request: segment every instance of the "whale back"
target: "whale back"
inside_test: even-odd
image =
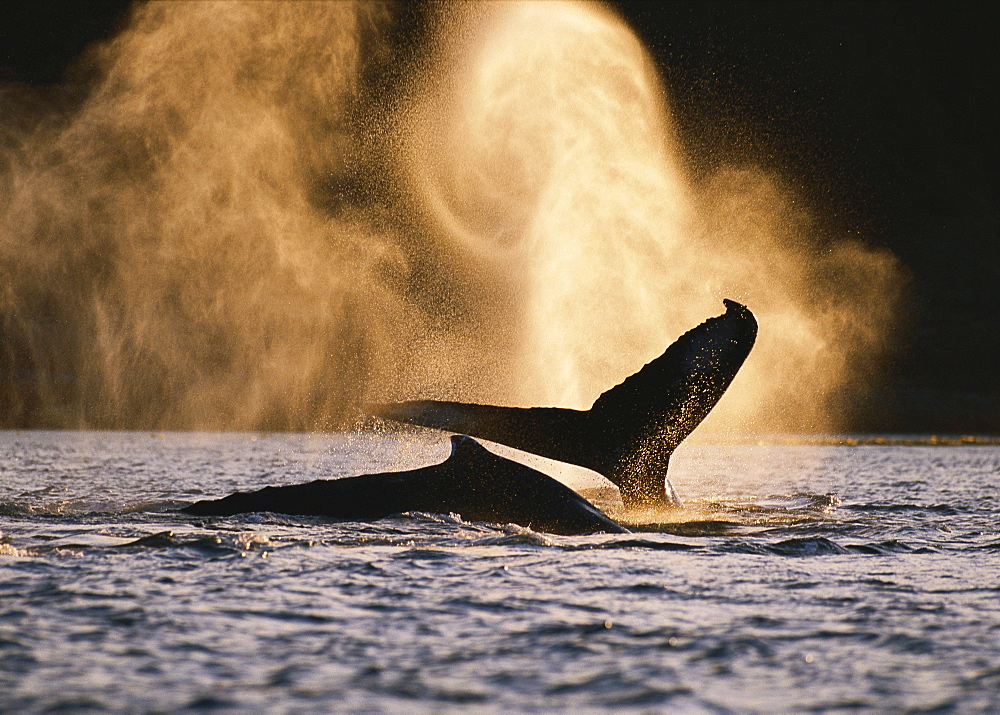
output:
[[[239,492],[217,500],[200,501],[181,510],[193,515],[229,515],[251,512],[271,512],[354,520],[371,520],[408,512],[457,513],[465,520],[516,524],[536,530],[560,534],[628,532],[575,492],[552,478],[529,467],[493,454],[468,436],[452,436],[452,453],[443,463],[413,470],[316,481],[305,484],[266,488],[253,492]]]
[[[461,497],[462,509],[455,509],[467,520],[518,524],[539,531],[561,534],[572,534],[602,532],[619,533],[627,531],[584,498],[558,481],[530,467],[494,454],[468,436],[452,436],[452,455],[444,465],[452,470],[446,477],[451,483],[441,485]]]

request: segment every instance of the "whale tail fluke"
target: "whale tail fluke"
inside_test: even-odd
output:
[[[587,412],[560,408],[521,408],[442,401],[425,400],[398,403],[368,405],[366,410],[384,419],[478,437],[550,458],[571,463],[579,463],[582,457],[577,446],[577,440],[568,438],[571,434],[583,437],[587,429]]]
[[[669,457],[680,442],[696,428],[724,394],[754,345],[758,325],[752,313],[744,305],[725,299],[726,312],[686,332],[661,355],[621,383],[600,395],[588,411],[554,408],[519,408],[438,401],[418,401],[368,406],[368,412],[387,419],[476,436],[539,455],[593,469],[620,487],[626,508],[679,506],[678,500],[666,477]]]

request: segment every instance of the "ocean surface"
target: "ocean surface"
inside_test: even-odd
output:
[[[688,506],[631,534],[558,537],[510,525],[464,523],[457,515],[414,514],[366,523],[260,514],[223,518],[191,517],[171,511],[191,501],[269,485],[427,465],[446,458],[448,440],[433,432],[262,435],[218,433],[0,432],[0,710],[7,712],[209,710],[471,712],[616,710],[709,712],[908,711],[1000,711],[1000,444],[993,440],[771,438],[757,441],[684,443],[671,461],[672,482]],[[557,475],[615,514],[615,491],[584,473],[556,469]]]

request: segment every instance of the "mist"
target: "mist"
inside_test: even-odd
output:
[[[580,3],[496,3],[434,7],[420,56],[401,56],[399,6],[373,3],[164,2],[136,5],[123,32],[84,56],[86,84],[74,101],[13,86],[0,88],[7,110],[0,147],[0,365],[6,376],[0,396],[8,426],[271,430],[336,429],[353,423],[364,401],[423,397],[582,408],[660,353],[681,333],[722,310],[723,296],[748,304],[761,323],[757,347],[705,427],[725,431],[837,429],[841,401],[862,388],[886,347],[902,281],[897,261],[855,239],[829,239],[780,178],[751,166],[729,167],[696,182],[677,141],[668,97],[646,50],[620,18],[599,5]]]

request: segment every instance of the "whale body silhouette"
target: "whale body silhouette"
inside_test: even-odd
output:
[[[277,487],[268,487],[252,492],[239,492],[220,499],[199,501],[180,510],[193,515],[227,515],[265,511],[296,515],[326,516],[350,520],[372,520],[409,512],[458,513],[464,520],[517,524],[535,530],[558,534],[625,533],[629,531],[608,517],[584,498],[556,480],[527,466],[491,453],[469,436],[452,436],[452,451],[446,462],[413,470],[366,475]]]
[[[626,509],[672,507],[681,505],[667,478],[669,458],[680,442],[696,428],[726,391],[754,345],[757,321],[745,306],[726,299],[726,312],[685,333],[659,357],[599,397],[588,411],[559,408],[517,408],[442,401],[418,401],[368,406],[374,414],[393,420],[464,433],[451,437],[452,451],[446,462],[410,471],[383,473],[263,489],[195,503],[181,510],[193,515],[228,515],[260,511],[369,520],[407,512],[459,513],[465,520],[514,523],[540,531],[562,534],[629,532],[581,496],[549,476],[517,462],[492,454],[466,433],[544,456],[595,470],[619,486]]]
[[[520,408],[441,401],[415,401],[367,406],[372,414],[392,420],[471,435],[560,461],[574,464],[597,471],[619,487],[626,509],[680,507],[680,502],[667,477],[669,458],[682,440],[690,434],[722,397],[753,347],[757,331],[757,320],[744,305],[725,299],[726,313],[710,319],[681,336],[664,353],[618,385],[599,396],[588,411],[559,408]]]

